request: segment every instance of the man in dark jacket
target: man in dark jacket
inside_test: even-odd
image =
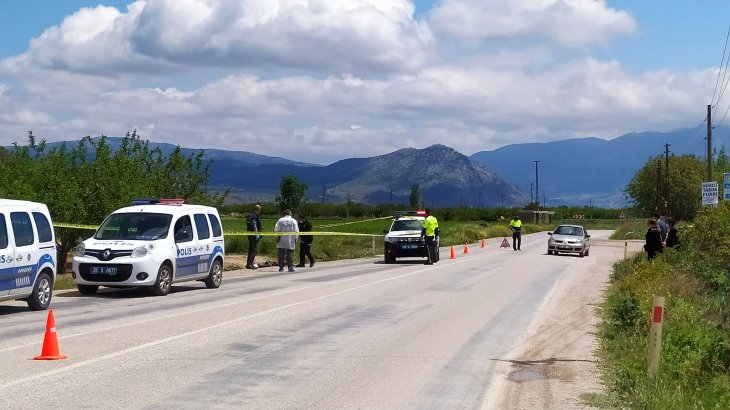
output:
[[[300,261],[297,267],[305,267],[305,257],[308,257],[310,262],[310,267],[314,267],[315,261],[311,253],[311,247],[313,240],[313,235],[300,235],[301,242],[300,245]],[[306,216],[302,216],[299,222],[299,228],[300,232],[312,232],[312,225],[308,220]]]
[[[259,235],[248,235],[248,251],[246,269],[256,269],[255,261],[255,257],[258,253],[259,243],[261,236]],[[262,231],[262,226],[260,220],[261,206],[257,203],[251,212],[246,216],[247,226],[247,231],[254,232],[258,232]]]

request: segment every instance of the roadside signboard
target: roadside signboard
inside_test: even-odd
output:
[[[718,182],[702,182],[702,202],[703,206],[710,205],[716,206],[718,203]]]
[[[730,173],[723,173],[723,200],[730,200]]]

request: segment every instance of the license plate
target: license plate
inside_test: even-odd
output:
[[[402,244],[401,247],[403,249],[417,249],[417,245],[415,244]]]
[[[102,275],[116,275],[117,273],[117,267],[116,267],[95,266],[90,268],[90,272],[91,274]]]
[[[572,249],[572,247],[570,246],[559,246],[559,249]]]

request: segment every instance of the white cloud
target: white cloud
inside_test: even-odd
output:
[[[513,38],[541,38],[565,46],[572,47],[605,42],[616,36],[630,34],[636,29],[636,23],[631,16],[624,12],[609,8],[603,0],[471,0],[443,0],[430,14],[430,23],[434,31],[465,40],[495,40],[502,41]]]
[[[88,135],[120,135],[137,128],[144,138],[196,148],[215,147],[324,163],[339,159],[384,154],[400,148],[445,144],[467,154],[512,143],[544,141],[589,136],[612,138],[631,131],[675,129],[701,120],[701,109],[716,80],[717,71],[675,72],[668,70],[635,74],[625,71],[619,61],[602,61],[594,58],[566,59],[555,50],[568,46],[587,47],[633,31],[635,23],[626,13],[610,9],[603,1],[583,0],[466,1],[443,0],[426,21],[415,21],[412,2],[399,0],[139,0],[123,11],[101,6],[76,12],[32,42],[27,53],[0,61],[0,119],[3,125],[0,145],[23,140],[28,129],[49,140],[73,140]],[[447,48],[457,37],[464,42],[475,40],[474,47]]]
[[[407,0],[138,0],[123,13],[112,7],[85,8],[66,18],[60,25],[48,29],[38,38],[33,40],[28,55],[33,62],[51,68],[88,72],[106,75],[119,72],[150,71],[174,68],[178,70],[214,66],[266,68],[271,67],[299,70],[361,72],[414,70],[424,65],[429,58],[428,45],[432,40],[428,27],[413,20],[414,6]]]

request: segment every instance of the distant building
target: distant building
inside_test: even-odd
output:
[[[517,214],[523,223],[532,224],[548,224],[552,223],[554,217],[555,211],[544,211],[522,210],[518,210]]]

